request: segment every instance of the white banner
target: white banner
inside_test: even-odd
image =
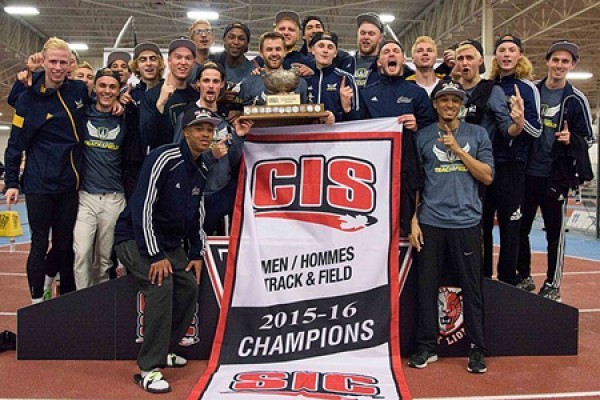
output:
[[[393,118],[326,125],[255,129],[246,141],[231,238],[220,318],[208,368],[190,395],[189,399],[257,399],[269,396],[340,400],[361,399],[410,399],[400,365],[398,260],[401,128]]]

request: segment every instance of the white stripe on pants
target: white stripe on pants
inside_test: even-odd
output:
[[[114,240],[114,230],[118,217],[125,207],[125,197],[123,193],[111,193],[95,194],[79,191],[79,206],[77,218],[74,230],[74,240],[73,244],[74,254],[74,273],[76,286],[78,290],[109,280],[108,272],[112,265],[111,256]]]

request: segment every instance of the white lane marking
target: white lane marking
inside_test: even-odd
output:
[[[4,272],[0,272],[0,276],[16,276],[25,277],[28,275],[25,273],[16,273]]]

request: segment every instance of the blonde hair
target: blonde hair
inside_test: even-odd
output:
[[[196,19],[191,25],[188,30],[188,35],[191,40],[193,36],[193,33],[192,33],[196,26],[201,24],[208,25],[208,29],[212,30],[212,26],[210,22],[206,19]]]
[[[514,70],[514,74],[517,79],[533,80],[533,68],[532,64],[526,56],[522,55],[516,65]],[[490,74],[490,79],[497,79],[500,75],[500,66],[495,56],[492,59],[492,70]]]
[[[456,56],[458,56],[458,54],[468,49],[474,49],[480,57],[483,57],[483,54],[480,54],[479,50],[477,50],[477,48],[471,44],[465,44],[460,46],[455,50]]]
[[[431,44],[433,48],[433,52],[437,55],[437,46],[434,40],[429,36],[421,36],[417,37],[412,47],[411,54],[414,57],[417,45],[421,44],[422,43],[426,43]]]
[[[139,69],[138,62],[138,58],[134,58],[133,60],[129,61],[128,65],[130,70],[132,71],[137,78],[141,78],[141,73]],[[158,62],[158,76],[161,77],[163,76],[165,69],[165,64],[164,59],[161,54],[157,54]]]
[[[57,37],[50,37],[45,43],[42,50],[43,53],[50,49],[55,49],[64,50],[68,52],[69,52],[69,56],[71,54],[71,50],[67,42]]]
[[[85,61],[81,62],[83,63],[78,64],[77,68],[83,68],[91,70],[93,72],[94,70],[92,66],[89,62]]]

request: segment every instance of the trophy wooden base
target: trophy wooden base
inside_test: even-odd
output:
[[[296,113],[271,113],[267,114],[245,115],[240,116],[240,119],[245,120],[250,120],[254,121],[254,127],[268,127],[281,126],[302,125],[316,123],[320,118],[328,115],[328,113],[323,111],[324,112]]]

